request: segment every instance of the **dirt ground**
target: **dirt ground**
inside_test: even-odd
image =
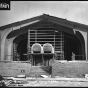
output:
[[[88,79],[86,80],[87,79],[83,79],[83,80],[78,78],[77,80],[77,78],[75,79],[66,78],[64,79],[65,78],[59,79],[61,78],[57,79],[52,78],[54,79],[47,78],[43,79],[39,79],[35,78],[37,79],[29,79],[31,80],[27,79],[29,80],[24,80],[19,82],[19,81],[16,83],[12,83],[7,87],[15,87],[13,86],[18,87],[88,87]]]
[[[49,87],[47,86],[51,87],[54,86],[58,87],[62,86],[60,87],[88,87],[88,82],[77,82],[63,81],[29,81],[29,83],[25,84],[17,84],[9,85],[9,87],[19,86],[30,87],[38,87],[38,86],[42,87],[40,86],[45,87]]]

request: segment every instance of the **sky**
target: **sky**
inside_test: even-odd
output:
[[[13,23],[15,22],[24,20],[29,19],[36,16],[42,15],[43,13],[46,14],[53,16],[59,17],[60,18],[64,18],[68,20],[84,24],[88,25],[88,1],[11,1],[11,6],[10,10],[0,10],[0,26],[2,26]]]

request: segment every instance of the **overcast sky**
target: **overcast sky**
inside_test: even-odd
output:
[[[44,14],[42,13],[48,14],[52,16],[55,16],[61,18],[66,18],[68,20],[81,23],[88,25],[88,1],[11,1],[11,9],[9,10],[0,10],[0,26],[6,25],[14,22],[20,21],[31,18],[32,17],[38,16]]]

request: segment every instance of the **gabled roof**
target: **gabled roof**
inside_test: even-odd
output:
[[[31,21],[42,20],[47,20],[56,24],[58,24],[66,26],[71,28],[75,28],[88,29],[88,25],[83,24],[71,21],[65,19],[52,16],[45,14],[38,16],[28,19],[21,21],[20,21],[13,23],[0,27],[0,31],[1,30],[13,27],[22,25],[28,23],[33,22]]]

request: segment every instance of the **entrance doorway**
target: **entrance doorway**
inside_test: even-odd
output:
[[[72,60],[72,53],[76,54],[75,55],[75,60],[80,60],[84,59],[82,55],[82,50],[80,41],[78,40],[79,39],[74,36],[66,33],[65,34],[65,41],[64,46],[65,58],[63,59],[70,61]]]
[[[25,61],[29,60],[33,63],[32,64],[37,66],[38,65],[48,65],[46,64],[50,62],[47,62],[48,58],[52,59],[53,58],[52,54],[50,57],[48,53],[48,55],[37,54],[37,52],[34,56],[33,54],[32,57],[28,57],[31,55],[31,48],[33,44],[38,43],[42,45],[42,46],[46,43],[50,43],[54,48],[54,52],[55,56],[54,59],[61,60],[65,60],[69,61],[72,60],[72,52],[76,55],[78,55],[75,58],[75,60],[80,60],[85,59],[81,56],[79,55],[83,55],[82,51],[82,47],[80,42],[78,38],[74,35],[70,34],[60,30],[57,30],[53,28],[38,28],[40,29],[32,30],[28,30],[28,33],[26,33],[17,37],[14,41],[14,44],[18,45],[14,48],[14,52],[16,52],[19,56],[19,60],[21,61]],[[24,37],[25,36],[27,37]]]

